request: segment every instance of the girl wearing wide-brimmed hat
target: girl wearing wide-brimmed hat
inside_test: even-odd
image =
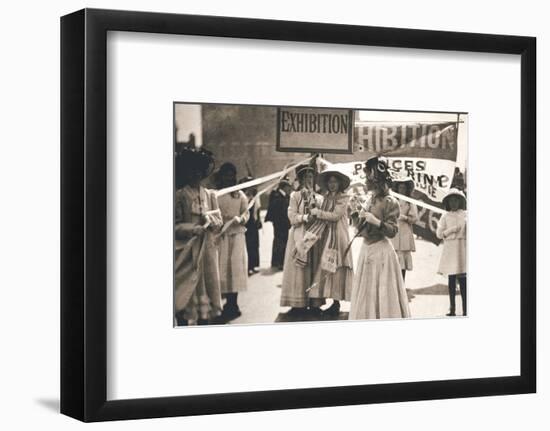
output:
[[[203,187],[200,182],[210,175],[214,167],[214,160],[211,153],[203,149],[188,146],[176,154],[175,167],[176,186],[175,201],[175,290],[174,303],[176,323],[181,326],[191,323],[206,324],[221,313],[221,296],[217,249],[214,244],[214,235],[222,225],[221,215],[215,193]]]
[[[456,305],[455,300],[457,279],[459,284],[462,301],[463,315],[467,315],[466,277],[467,269],[467,263],[466,246],[467,234],[466,230],[467,224],[466,198],[463,192],[455,188],[451,188],[443,200],[443,205],[447,212],[440,218],[436,234],[439,238],[443,240],[443,248],[438,272],[448,276],[448,284],[450,300],[450,310],[447,316],[455,316],[456,312]]]
[[[292,307],[288,312],[292,315],[300,315],[306,311],[308,307],[313,314],[321,314],[320,306],[324,304],[324,299],[314,298],[310,299],[307,290],[313,282],[316,269],[320,260],[320,250],[317,244],[308,250],[298,263],[295,257],[297,244],[302,241],[307,227],[314,222],[314,217],[310,212],[321,204],[322,197],[315,192],[315,179],[316,171],[313,165],[305,164],[296,168],[296,175],[300,184],[299,189],[291,193],[288,210],[288,217],[291,225],[284,260],[281,298],[280,305]]]
[[[388,164],[386,159],[382,157],[373,157],[365,163],[366,182],[368,191],[366,202],[357,207],[352,209],[352,219],[358,230],[358,234],[364,238],[354,278],[349,319],[405,318],[410,316],[407,294],[404,287],[402,275],[397,256],[390,240],[397,234],[400,211],[398,200],[389,194],[389,189],[391,185],[391,176],[388,170]]]
[[[238,190],[218,196],[218,201],[224,224],[228,224],[227,228],[220,238],[219,247],[219,261],[221,288],[222,296],[227,300],[224,305],[222,319],[231,320],[240,316],[241,312],[238,302],[238,293],[247,290],[248,270],[248,258],[246,246],[245,227],[249,219],[248,199],[243,191]],[[227,162],[222,164],[216,175],[216,182],[220,190],[237,184],[237,170],[234,164]]]
[[[341,300],[349,301],[351,297],[351,291],[353,283],[353,263],[351,251],[347,249],[350,239],[349,234],[348,211],[349,196],[344,192],[350,186],[350,178],[339,170],[329,169],[321,173],[317,178],[317,182],[324,192],[324,198],[320,208],[311,209],[311,214],[326,226],[319,240],[322,253],[321,262],[316,271],[315,282],[309,293],[309,298],[329,298],[333,299],[332,305],[324,311],[324,315],[335,316],[339,314]]]
[[[413,226],[418,220],[418,211],[415,204],[399,199],[400,213],[398,220],[398,231],[394,238],[392,238],[392,243],[397,254],[402,273],[403,279],[405,281],[406,271],[413,270],[412,254],[415,250],[415,242],[413,232]],[[414,180],[409,176],[404,173],[393,178],[392,185],[393,190],[397,193],[405,196],[410,197],[414,188]]]

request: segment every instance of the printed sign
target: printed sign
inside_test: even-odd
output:
[[[441,203],[430,199],[423,191],[415,189],[411,197],[419,202],[417,206],[418,212],[418,220],[412,228],[415,234],[437,245],[441,242],[436,235],[437,225],[441,214],[421,205],[423,202],[434,207],[441,207]],[[367,193],[365,173],[363,172],[364,163],[360,162],[338,163],[332,164],[323,160],[321,163],[321,170],[330,168],[338,170],[347,175],[351,178],[351,183],[347,193],[351,195],[363,196]],[[431,167],[428,162],[422,169],[428,169]],[[394,159],[390,159],[390,168],[393,160]]]
[[[388,159],[390,172],[398,176],[407,176],[413,179],[415,186],[412,198],[418,201],[419,218],[414,227],[415,234],[437,244],[440,242],[435,233],[440,214],[429,207],[441,207],[441,202],[451,186],[456,165],[457,149],[457,123],[409,124],[388,124],[356,122],[354,132],[354,157],[359,161],[342,163],[329,164],[351,177],[351,184],[348,193],[358,195],[366,194],[366,176],[364,170],[364,160],[376,155],[382,155]],[[425,207],[420,204],[427,203]],[[327,163],[324,159],[322,163]]]
[[[380,124],[376,124],[364,122],[355,122],[355,152],[362,152],[373,155],[384,155],[390,157],[410,157],[440,159],[456,161],[457,153],[457,130],[456,123],[449,122],[443,123],[434,123]]]
[[[290,152],[344,153],[351,154],[353,150],[354,119],[353,110],[339,109],[330,109],[308,108],[282,107],[277,109],[277,151]]]

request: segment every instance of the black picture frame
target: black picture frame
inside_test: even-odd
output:
[[[527,393],[536,392],[536,38],[511,36],[267,20],[87,9],[61,17],[61,412],[83,421],[97,421],[285,409]],[[107,31],[122,31],[324,43],[509,54],[521,56],[521,300],[521,375],[470,379],[247,392],[107,401],[107,172],[107,91]]]

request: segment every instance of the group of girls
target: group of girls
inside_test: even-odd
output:
[[[416,250],[412,226],[418,221],[418,211],[415,204],[406,199],[398,200],[390,194],[390,186],[401,196],[410,197],[415,183],[407,176],[392,178],[385,157],[373,157],[364,164],[367,193],[365,199],[351,198],[345,191],[350,183],[349,177],[336,170],[327,170],[317,175],[314,166],[306,165],[296,169],[300,187],[291,194],[288,215],[291,225],[285,256],[280,306],[288,306],[290,315],[339,315],[341,300],[350,301],[349,319],[410,318],[409,300],[404,284],[407,271],[413,270],[412,253]],[[455,293],[457,280],[460,287],[464,315],[466,315],[466,197],[459,189],[451,189],[442,202],[447,212],[441,217],[436,234],[443,241],[443,249],[438,272],[448,276],[450,308],[448,316],[456,315]],[[350,219],[356,230],[356,236],[363,240],[357,266],[354,271],[348,225]],[[327,299],[333,299],[330,308],[321,309]],[[315,182],[323,193],[316,193]]]
[[[284,257],[281,306],[291,306],[288,313],[298,315],[307,311],[319,315],[326,298],[331,298],[335,301],[325,313],[338,315],[340,308],[339,300],[349,300],[353,278],[353,266],[351,253],[347,252],[346,247],[349,241],[347,212],[349,197],[344,192],[350,182],[348,177],[337,171],[326,171],[316,177],[316,169],[309,164],[297,168],[296,174],[300,185],[298,189],[291,193],[288,210],[288,217],[291,225]],[[315,189],[316,180],[324,191],[324,196],[317,193]],[[322,257],[332,256],[332,262],[323,262]]]
[[[201,182],[213,173],[214,161],[211,153],[205,150],[191,147],[182,149],[176,157],[175,232],[175,319],[178,326],[187,325],[191,322],[200,325],[225,322],[239,317],[241,313],[237,300],[239,292],[246,290],[248,265],[246,227],[250,220],[249,201],[244,192],[238,190],[217,196],[215,191],[205,188]],[[217,187],[221,189],[233,186],[237,183],[235,165],[225,162],[214,175]],[[247,240],[254,241],[254,237]]]
[[[443,244],[438,273],[448,277],[448,289],[450,304],[450,309],[446,316],[456,316],[456,293],[457,281],[460,288],[463,315],[467,316],[466,273],[466,223],[467,219],[465,194],[457,188],[451,188],[442,201],[445,212],[440,218],[436,232],[436,236],[443,241]],[[398,225],[398,234],[393,238],[392,242],[400,264],[404,281],[407,272],[413,269],[411,252],[415,252],[415,245],[412,227],[418,220],[418,212],[415,204],[400,199],[400,213]],[[408,177],[394,179],[395,186],[394,190],[401,195],[410,197],[415,183]]]
[[[281,305],[291,307],[288,313],[317,315],[323,313],[333,315],[339,313],[341,300],[351,301],[349,319],[410,318],[408,299],[398,258],[390,239],[397,235],[400,212],[399,201],[390,195],[391,177],[386,159],[374,156],[365,163],[366,185],[368,191],[365,199],[351,201],[345,191],[351,181],[347,176],[335,170],[328,170],[316,176],[314,166],[302,166],[297,171],[300,188],[291,194],[288,212],[291,226],[285,257],[281,299]],[[357,266],[354,272],[348,225],[350,218],[362,240],[362,244]],[[332,306],[321,312],[321,307],[328,298],[333,299]],[[320,187],[324,195],[316,194],[315,181]]]
[[[409,302],[404,285],[405,271],[412,269],[411,253],[414,249],[412,226],[418,218],[416,207],[411,203],[399,201],[389,193],[392,182],[386,159],[374,156],[364,164],[367,193],[365,199],[352,199],[345,192],[351,181],[340,171],[330,169],[318,174],[314,165],[304,165],[297,168],[298,189],[290,193],[288,212],[290,227],[284,256],[282,288],[280,305],[290,307],[289,313],[296,315],[308,314],[337,316],[340,311],[340,301],[350,301],[349,319],[410,318]],[[176,158],[175,229],[175,283],[174,314],[177,325],[223,323],[242,315],[238,303],[238,293],[247,289],[247,275],[255,271],[258,263],[249,264],[246,242],[257,248],[257,237],[245,235],[252,218],[257,216],[255,210],[250,214],[249,198],[243,191],[237,190],[216,196],[216,192],[204,187],[201,181],[212,174],[214,164],[213,155],[204,149],[184,148]],[[444,241],[440,272],[449,275],[450,315],[455,315],[454,295],[457,280],[461,288],[464,315],[466,312],[466,233],[465,198],[462,192],[452,189],[443,202],[448,212],[441,219],[437,233]],[[236,169],[232,163],[224,163],[214,176],[220,190],[237,184]],[[357,268],[353,267],[349,228],[350,220],[362,242]],[[410,196],[409,179],[394,183],[399,193]],[[321,310],[327,299],[332,299],[331,307]]]

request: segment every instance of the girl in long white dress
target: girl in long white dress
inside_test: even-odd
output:
[[[388,171],[388,163],[383,157],[376,157],[368,160],[365,165],[366,179],[368,192],[366,202],[358,207],[352,209],[352,218],[363,241],[354,279],[349,318],[350,320],[361,319],[402,318],[410,317],[410,313],[407,294],[404,287],[401,271],[397,256],[390,240],[397,234],[397,223],[400,212],[399,204],[396,199],[389,194],[389,187],[391,183],[391,176]]]
[[[283,275],[280,306],[290,306],[289,315],[301,315],[308,309],[313,314],[321,314],[320,306],[324,304],[324,299],[314,298],[310,299],[307,290],[313,282],[316,269],[320,260],[320,250],[318,244],[314,244],[307,252],[298,264],[296,257],[297,244],[302,241],[308,225],[315,220],[310,211],[321,204],[322,197],[315,192],[315,169],[309,165],[304,165],[297,168],[297,176],[300,183],[300,189],[291,193],[288,211],[288,216],[291,225],[286,248],[283,269]]]
[[[175,231],[175,278],[174,307],[175,319],[178,326],[193,324],[201,325],[211,323],[222,311],[217,249],[213,239],[221,227],[222,221],[215,193],[201,185],[201,181],[210,174],[214,162],[210,152],[193,148],[186,148],[176,155]]]
[[[224,224],[225,230],[219,240],[219,260],[220,280],[222,296],[226,299],[223,310],[222,319],[226,321],[234,319],[240,316],[241,312],[238,302],[238,293],[246,291],[248,278],[248,259],[245,234],[246,230],[245,226],[249,218],[248,199],[242,191],[238,190],[233,192],[224,194],[218,197],[218,202]],[[236,167],[231,163],[227,162],[222,165],[217,173],[219,188],[225,188],[237,184],[237,174]]]
[[[353,260],[351,250],[347,248],[350,240],[349,234],[348,211],[349,197],[345,192],[350,183],[349,177],[336,170],[326,170],[319,175],[318,183],[325,191],[324,198],[321,208],[312,209],[311,214],[327,226],[319,241],[323,255],[322,260],[316,271],[314,284],[309,294],[310,298],[329,298],[334,301],[329,308],[322,313],[328,316],[337,316],[340,311],[340,300],[350,301],[353,282]]]

